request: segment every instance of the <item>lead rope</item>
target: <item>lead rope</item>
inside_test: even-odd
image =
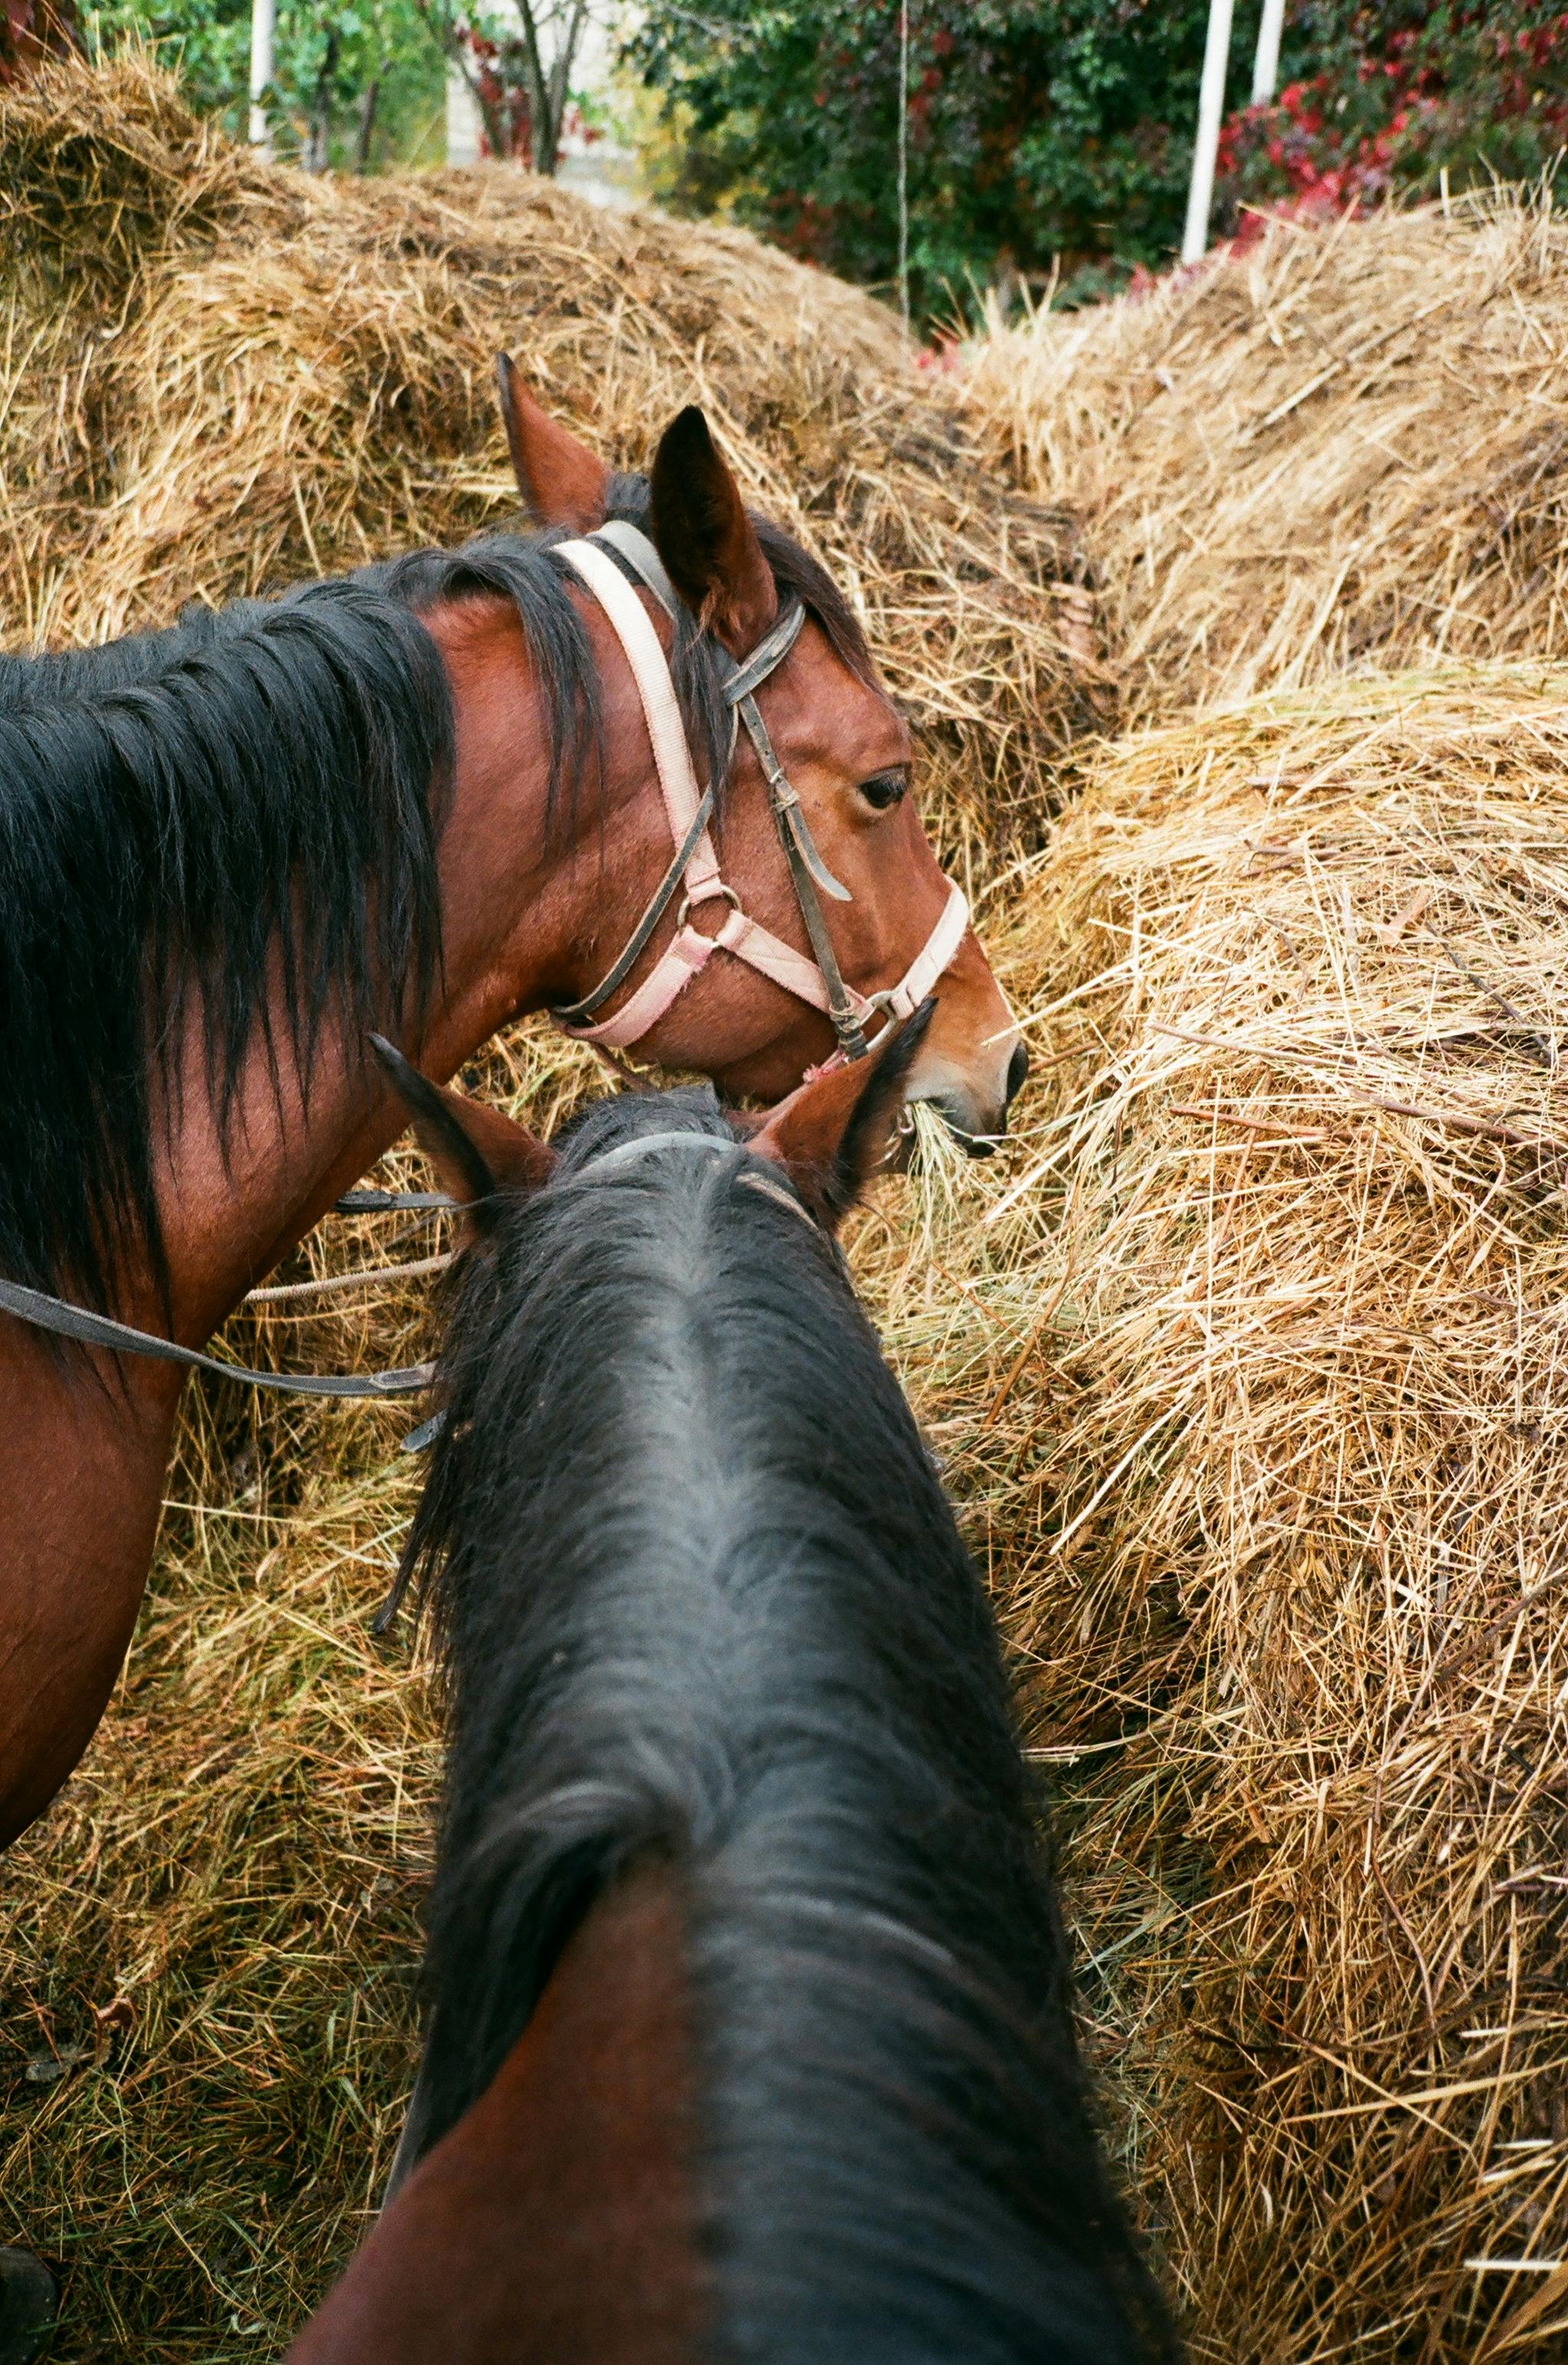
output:
[[[420,1392],[431,1384],[436,1366],[428,1362],[364,1374],[287,1375],[232,1363],[7,1280],[0,1279],[0,1308],[31,1327],[84,1344],[201,1371],[253,1388],[313,1397],[385,1399]]]

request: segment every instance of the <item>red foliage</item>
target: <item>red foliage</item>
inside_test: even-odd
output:
[[[1546,15],[1536,0],[1499,0],[1495,7],[1429,8],[1421,21],[1387,28],[1381,10],[1355,10],[1346,38],[1365,47],[1310,77],[1286,84],[1271,106],[1238,109],[1223,128],[1217,170],[1233,199],[1262,201],[1269,210],[1309,215],[1366,208],[1380,202],[1395,187],[1428,186],[1441,164],[1453,164],[1466,179],[1477,156],[1499,155],[1505,170],[1533,170],[1568,141],[1568,10]],[[1237,230],[1243,241],[1257,232],[1257,216],[1242,213]]]

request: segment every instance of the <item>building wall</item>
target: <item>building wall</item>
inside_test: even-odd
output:
[[[481,120],[478,108],[460,71],[454,66],[448,66],[445,111],[446,157],[449,165],[469,165],[478,161],[481,145]]]

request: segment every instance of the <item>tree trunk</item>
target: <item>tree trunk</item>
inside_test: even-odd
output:
[[[362,175],[369,171],[371,146],[382,79],[378,74],[373,76],[362,97],[355,143],[355,171]]]
[[[557,169],[565,115],[569,97],[571,71],[586,19],[588,0],[575,0],[548,74],[544,72],[532,0],[520,0],[532,117],[532,167],[545,176],[554,176]]]
[[[329,38],[314,95],[308,132],[303,162],[306,170],[318,174],[324,173],[329,167],[332,84],[336,73],[340,51],[337,34],[333,32]]]

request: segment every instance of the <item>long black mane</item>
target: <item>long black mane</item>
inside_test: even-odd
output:
[[[1069,2016],[1067,1958],[989,1611],[908,1410],[826,1239],[744,1178],[766,1170],[732,1142],[707,1092],[603,1103],[569,1137],[561,1170],[537,1199],[510,1202],[461,1289],[445,1355],[450,1411],[409,1549],[435,1612],[450,1699],[450,1759],[426,1960],[431,2017],[408,2147],[425,2150],[481,2093],[516,2038],[573,1928],[617,1874],[649,1860],[674,1867],[685,1902],[696,2044],[699,2200],[718,2356],[879,2365],[1118,2365],[1168,2352],[1160,2310],[1100,2165]],[[722,1148],[655,1147],[596,1176],[594,1160],[633,1136],[676,1127]]]
[[[0,661],[0,1274],[105,1304],[128,1255],[141,1252],[166,1283],[151,1134],[155,1083],[168,1096],[186,1013],[200,1009],[209,1091],[226,1129],[241,1067],[258,1036],[308,1078],[324,1020],[340,1018],[351,1042],[415,1026],[440,968],[440,919],[434,857],[454,749],[450,691],[438,653],[419,616],[438,601],[496,595],[515,604],[540,681],[551,754],[547,811],[561,811],[597,747],[599,706],[591,644],[572,603],[556,534],[493,534],[455,552],[425,551],[279,599],[188,611],[175,626],[86,650]],[[674,667],[689,732],[719,779],[729,743],[729,716],[707,644],[683,629]],[[821,569],[775,528],[759,526],[781,588],[800,591],[849,663],[870,665],[851,611]],[[645,480],[615,477],[610,513],[647,524]],[[268,1016],[274,962],[283,981],[281,1041]]]
[[[159,1278],[165,1272],[154,1183],[153,1078],[173,1096],[185,1014],[199,1006],[210,1093],[226,1121],[243,1056],[259,1035],[308,1070],[323,1018],[339,1013],[357,1037],[378,1011],[403,1009],[427,996],[440,955],[433,846],[450,763],[452,727],[446,679],[433,642],[407,608],[364,585],[343,581],[182,623],[169,632],[62,659],[11,660],[0,693],[0,1270],[32,1285],[106,1298],[126,1251],[144,1248]],[[274,961],[282,979],[283,1040],[273,1040],[268,1014]]]

